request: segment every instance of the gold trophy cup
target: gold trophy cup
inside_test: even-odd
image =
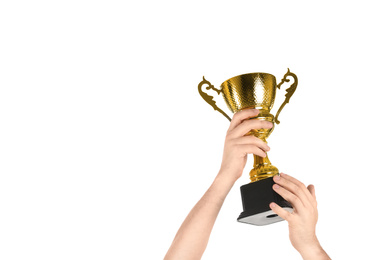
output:
[[[289,101],[296,89],[298,82],[297,76],[288,69],[280,83],[276,85],[276,77],[267,73],[252,73],[240,75],[229,79],[222,83],[220,89],[216,89],[212,84],[203,77],[203,81],[199,82],[198,89],[200,94],[206,102],[223,115],[230,121],[230,117],[222,110],[218,107],[212,97],[207,94],[202,90],[202,86],[207,85],[206,89],[216,91],[218,95],[221,93],[229,109],[234,113],[244,109],[253,108],[259,109],[259,113],[255,118],[268,121],[274,123],[279,124],[278,116],[283,108]],[[266,225],[284,220],[276,215],[269,207],[270,202],[274,202],[288,211],[292,212],[292,208],[290,204],[279,195],[273,191],[272,186],[274,183],[272,177],[279,174],[278,169],[272,165],[268,157],[261,157],[254,154],[254,163],[253,168],[250,172],[250,177],[251,183],[241,186],[241,194],[243,207],[243,211],[237,219],[240,222],[256,225]],[[286,91],[286,98],[278,110],[275,117],[270,112],[274,103],[277,87],[279,90],[283,83],[291,81],[286,77],[291,77],[295,80]],[[268,137],[273,131],[274,127],[271,129],[253,129],[248,133],[259,138],[265,142]]]

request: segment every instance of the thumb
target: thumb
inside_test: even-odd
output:
[[[269,205],[272,211],[282,218],[287,221],[289,221],[292,214],[286,210],[282,208],[278,205],[275,203],[273,202]]]

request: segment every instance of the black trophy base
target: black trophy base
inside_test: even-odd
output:
[[[274,202],[291,213],[293,210],[291,204],[285,200],[271,188],[275,183],[272,177],[251,183],[241,186],[241,194],[243,207],[243,211],[238,218],[237,221],[244,223],[261,226],[283,221],[283,219],[277,215],[270,209],[269,204],[272,202]]]

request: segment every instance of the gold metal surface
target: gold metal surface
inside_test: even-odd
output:
[[[288,102],[295,91],[298,83],[296,75],[289,70],[284,76],[280,83],[276,85],[276,77],[267,73],[252,73],[240,75],[229,79],[222,83],[220,89],[216,89],[212,84],[203,77],[203,81],[199,82],[198,89],[200,94],[206,102],[223,115],[230,121],[230,117],[222,110],[217,106],[212,96],[207,95],[202,89],[202,85],[207,85],[206,89],[216,91],[218,95],[221,93],[229,109],[234,113],[243,109],[256,108],[260,110],[256,118],[279,124],[278,117],[281,111]],[[254,167],[250,172],[251,183],[257,181],[277,175],[279,172],[277,168],[271,164],[268,155],[264,158],[254,155]],[[286,98],[277,112],[275,118],[270,112],[274,103],[276,92],[276,88],[280,88],[284,82],[289,82],[288,76],[293,77],[294,81],[292,85],[287,89]],[[248,134],[254,135],[265,142],[275,127],[271,129],[253,129]]]
[[[284,76],[280,83],[277,86],[278,90],[284,82],[288,82],[291,80],[287,79],[288,76],[292,76],[294,79],[294,83],[287,89],[286,90],[286,98],[277,112],[275,119],[275,121],[278,125],[280,122],[278,119],[278,117],[281,111],[288,102],[289,104],[289,101],[296,89],[298,84],[298,80],[297,76],[293,73],[292,74],[288,68],[288,71]]]
[[[198,85],[198,90],[203,99],[214,108],[214,110],[218,111],[219,112],[223,115],[230,121],[231,121],[231,118],[222,110],[217,106],[215,101],[214,101],[212,96],[210,96],[204,92],[203,92],[201,88],[204,84],[209,85],[205,88],[208,90],[211,89],[217,92],[218,96],[221,92],[221,90],[216,89],[212,84],[203,77],[203,81],[201,81]]]
[[[234,113],[246,108],[256,108],[269,111],[272,108],[275,97],[276,91],[276,80],[274,76],[270,74],[264,73],[251,73],[249,74],[245,74],[234,77],[226,81],[221,84],[221,89],[224,98],[229,109]]]

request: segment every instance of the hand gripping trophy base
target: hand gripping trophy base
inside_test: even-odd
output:
[[[283,221],[283,219],[277,215],[270,209],[269,204],[272,202],[274,202],[291,213],[293,211],[292,206],[271,188],[274,184],[273,178],[268,178],[260,181],[253,182],[245,185],[241,186],[241,194],[243,209],[244,210],[239,216],[237,220],[242,223],[245,223],[259,226],[271,224],[276,222]]]

